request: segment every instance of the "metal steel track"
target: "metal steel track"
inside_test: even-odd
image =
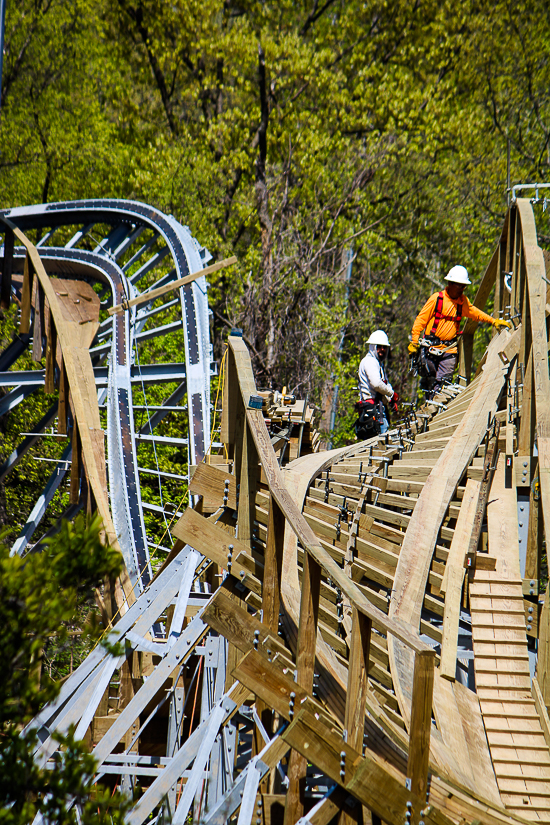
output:
[[[206,281],[203,277],[179,290],[181,322],[150,329],[150,321],[158,311],[151,312],[149,304],[107,318],[100,326],[101,343],[90,352],[96,369],[96,384],[106,383],[108,473],[112,516],[132,585],[140,592],[151,576],[148,547],[141,497],[132,396],[133,389],[177,380],[179,389],[163,400],[171,410],[157,410],[140,429],[143,436],[155,441],[154,429],[187,393],[188,430],[186,440],[189,466],[200,462],[205,455],[210,427],[210,386],[211,368]],[[19,208],[0,212],[24,231],[48,229],[36,245],[49,273],[61,277],[81,278],[105,285],[103,306],[120,304],[125,298],[139,295],[137,284],[146,277],[151,286],[158,286],[202,269],[210,257],[208,252],[173,218],[143,204],[119,200],[56,203]],[[13,389],[3,399],[3,413],[13,409],[44,381],[39,370],[24,375],[10,370],[31,342],[28,335],[26,340],[17,339],[0,358],[3,370],[0,374],[0,383]],[[138,341],[183,330],[185,364],[136,364],[135,354]],[[36,518],[30,518],[17,542],[17,552],[23,552],[37,526]],[[75,224],[78,228],[63,246],[54,246],[56,239]],[[14,269],[23,267],[24,249],[14,249]],[[15,450],[19,461],[26,450],[21,446]],[[146,229],[151,236],[144,244],[140,238]],[[13,459],[3,469],[7,472],[17,464]],[[91,243],[92,251],[81,247]]]

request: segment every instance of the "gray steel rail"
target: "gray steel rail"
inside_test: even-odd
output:
[[[186,363],[183,386],[180,365],[157,364],[135,365],[133,355],[135,342],[154,333],[141,333],[149,317],[149,305],[110,317],[101,324],[102,337],[108,346],[101,348],[93,360],[98,366],[107,354],[108,359],[107,392],[107,426],[108,470],[112,517],[131,580],[140,592],[150,579],[151,573],[141,498],[131,389],[139,382],[154,383],[177,380],[180,385],[179,398],[187,391],[189,424],[188,453],[189,464],[197,464],[205,455],[210,427],[210,393],[211,349],[209,339],[208,309],[205,278],[179,289]],[[169,254],[174,267],[167,273],[163,272],[158,283],[166,283],[202,269],[210,256],[175,219],[143,204],[118,200],[46,204],[0,211],[23,230],[48,228],[47,232],[37,245],[49,273],[82,278],[105,284],[110,293],[109,304],[119,304],[126,298],[139,294],[135,284],[162,262],[165,269]],[[77,245],[90,238],[95,224],[112,226],[110,231],[90,252]],[[117,262],[147,228],[153,231],[153,237],[139,248],[122,267]],[[63,247],[51,247],[56,231],[74,224],[82,226]],[[10,365],[24,350],[26,341],[15,347],[5,361]],[[149,434],[163,417],[157,413],[145,429]],[[148,252],[161,238],[167,244],[155,253]],[[14,392],[13,406],[27,396],[25,392]],[[127,273],[133,265],[139,267],[130,278]],[[18,261],[20,251],[15,249],[14,264]],[[3,379],[9,382],[11,377],[4,374]]]

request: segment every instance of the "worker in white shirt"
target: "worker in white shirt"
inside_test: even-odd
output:
[[[396,413],[399,397],[392,387],[387,378],[384,363],[390,347],[387,335],[383,330],[375,330],[368,339],[369,349],[367,354],[362,360],[359,367],[359,381],[360,399],[356,406],[359,416],[355,424],[356,435],[360,441],[388,431],[389,425],[386,407],[391,406]]]

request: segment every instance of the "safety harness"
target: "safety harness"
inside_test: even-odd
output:
[[[443,303],[444,293],[442,290],[438,295],[435,308],[434,319],[431,332],[434,336],[439,324],[442,320],[455,322],[456,326],[456,335],[459,335],[459,328],[462,317],[462,310],[463,306],[462,303],[457,304],[456,309],[456,315],[444,315],[442,311]]]

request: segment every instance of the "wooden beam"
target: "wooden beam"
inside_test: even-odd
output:
[[[297,683],[308,692],[312,691],[313,687],[321,576],[321,567],[306,551],[304,558],[297,651]],[[307,768],[307,759],[294,749],[290,756],[288,774],[289,781],[285,811],[284,825],[293,825],[303,815],[305,800],[305,783]]]
[[[236,368],[234,352],[232,347],[228,346],[222,365],[223,374],[219,378],[223,381],[222,408],[220,438],[226,449],[228,457],[231,459],[234,454],[234,446],[237,411],[239,395],[239,380]]]
[[[232,598],[233,593],[230,588],[224,585],[206,609],[203,615],[203,620],[217,632],[225,636],[232,645],[239,650],[241,654],[246,654],[257,649],[259,655],[268,661],[277,657],[278,668],[287,668],[293,674],[294,664],[290,654],[279,637],[269,633],[265,625],[257,618],[248,613],[246,607],[242,606]]]
[[[34,308],[33,335],[32,360],[36,363],[40,362],[43,356],[43,338],[45,327],[44,323],[45,319],[45,300],[44,293],[40,286],[38,279],[34,280],[32,304]]]
[[[352,795],[384,822],[399,825],[410,820],[406,815],[409,802],[417,812],[424,807],[424,798],[419,797],[405,787],[405,778],[371,751],[363,757],[340,738],[310,712],[303,709],[281,736],[294,749],[298,750],[313,764]],[[450,825],[451,821],[443,812],[430,805],[424,809],[424,822],[437,822],[441,825]]]
[[[550,517],[550,379],[548,367],[548,340],[546,326],[546,270],[542,251],[538,245],[532,206],[527,199],[520,199],[518,205],[522,227],[525,238],[525,264],[529,311],[531,322],[533,383],[540,484],[541,505],[547,537],[549,533]],[[540,629],[539,652],[537,675],[545,703],[550,704],[550,659],[549,655],[550,615],[547,596],[540,618]]]
[[[70,504],[78,504],[80,497],[81,471],[82,465],[81,442],[77,424],[73,421],[72,436],[72,455],[70,481]]]
[[[470,546],[470,541],[472,536],[482,483],[472,479],[468,479],[454,533],[440,588],[441,593],[445,596],[442,649],[441,654],[440,672],[443,677],[454,682],[456,671],[458,635],[462,589],[465,571],[464,564],[464,557]]]
[[[237,481],[234,475],[227,473],[213,465],[201,462],[196,468],[189,485],[189,491],[193,494],[202,496],[204,505],[208,507],[212,506],[219,507],[225,506],[235,510],[237,506]]]
[[[360,753],[362,752],[365,720],[369,661],[372,624],[371,620],[361,614],[357,609],[353,607],[352,629],[350,646],[345,718],[344,726],[347,733],[347,742]]]
[[[12,277],[14,241],[14,232],[7,226],[4,235],[4,255],[2,259],[2,273],[0,291],[0,307],[3,309],[9,309],[11,297]]]
[[[69,409],[69,387],[67,375],[63,358],[61,355],[59,387],[58,416],[58,433],[62,435],[67,435],[68,429],[67,420]]]
[[[29,251],[27,251],[24,264],[23,280],[21,302],[21,311],[19,331],[20,335],[27,334],[30,330],[30,323],[31,303],[33,282],[34,270]]]
[[[233,537],[219,526],[191,508],[188,508],[172,529],[174,537],[190,545],[200,553],[210,559],[221,568],[228,570],[239,580],[252,590],[259,589],[251,579],[252,575],[258,583],[264,575],[259,562],[256,562],[250,554],[250,547],[240,540]]]
[[[310,692],[313,687],[316,644],[321,576],[321,565],[307,553],[304,556],[304,565],[302,583],[299,626],[298,630],[297,683]]]
[[[155,300],[159,297],[173,291],[194,281],[203,276],[209,275],[221,269],[237,263],[237,258],[233,256],[229,258],[183,277],[163,286],[144,293],[130,300],[114,306],[108,310],[108,315],[119,313],[138,305]]]
[[[460,337],[458,350],[459,354],[459,374],[465,376],[468,381],[470,380],[473,354],[473,344],[474,334],[478,326],[478,322],[472,319],[467,319],[461,336]],[[495,283],[498,267],[499,257],[500,241],[492,256],[473,301],[473,305],[480,309],[484,309],[488,298]]]
[[[262,597],[262,607],[263,621],[274,635],[278,634],[280,603],[281,582],[285,526],[284,515],[274,498],[270,497],[266,544],[264,559],[264,571]]]
[[[520,464],[524,457],[530,458],[533,452],[533,447],[536,423],[535,400],[535,396],[533,384],[534,379],[532,350],[530,351],[528,357],[524,375],[521,411],[521,417],[519,429],[517,449],[518,457],[517,459]],[[531,480],[529,471],[529,477],[521,484],[521,476],[515,480],[518,486],[529,486]]]
[[[294,680],[293,675],[294,671],[282,664],[280,657],[276,657],[270,662],[265,655],[265,645],[259,643],[257,651],[252,649],[241,658],[233,672],[234,677],[252,693],[256,694],[264,703],[275,711],[282,718],[289,721],[293,720],[300,710],[306,707],[329,727],[343,733],[340,724],[320,702],[313,697],[311,693],[300,687]]]
[[[258,469],[258,456],[255,444],[247,421],[245,417],[241,448],[241,459],[239,477],[238,520],[238,534],[241,541],[253,546],[253,539],[255,515],[255,498],[257,489]]]
[[[44,392],[51,395],[55,390],[55,373],[57,358],[57,345],[58,341],[57,330],[51,311],[48,313],[48,317],[45,375],[44,384]]]
[[[411,791],[421,799],[425,799],[428,781],[428,772],[430,749],[433,686],[434,680],[435,651],[431,650],[431,656],[427,653],[417,653],[415,658],[411,707],[410,739],[407,769],[407,774],[411,781]],[[420,812],[416,809],[415,814],[418,821]]]

